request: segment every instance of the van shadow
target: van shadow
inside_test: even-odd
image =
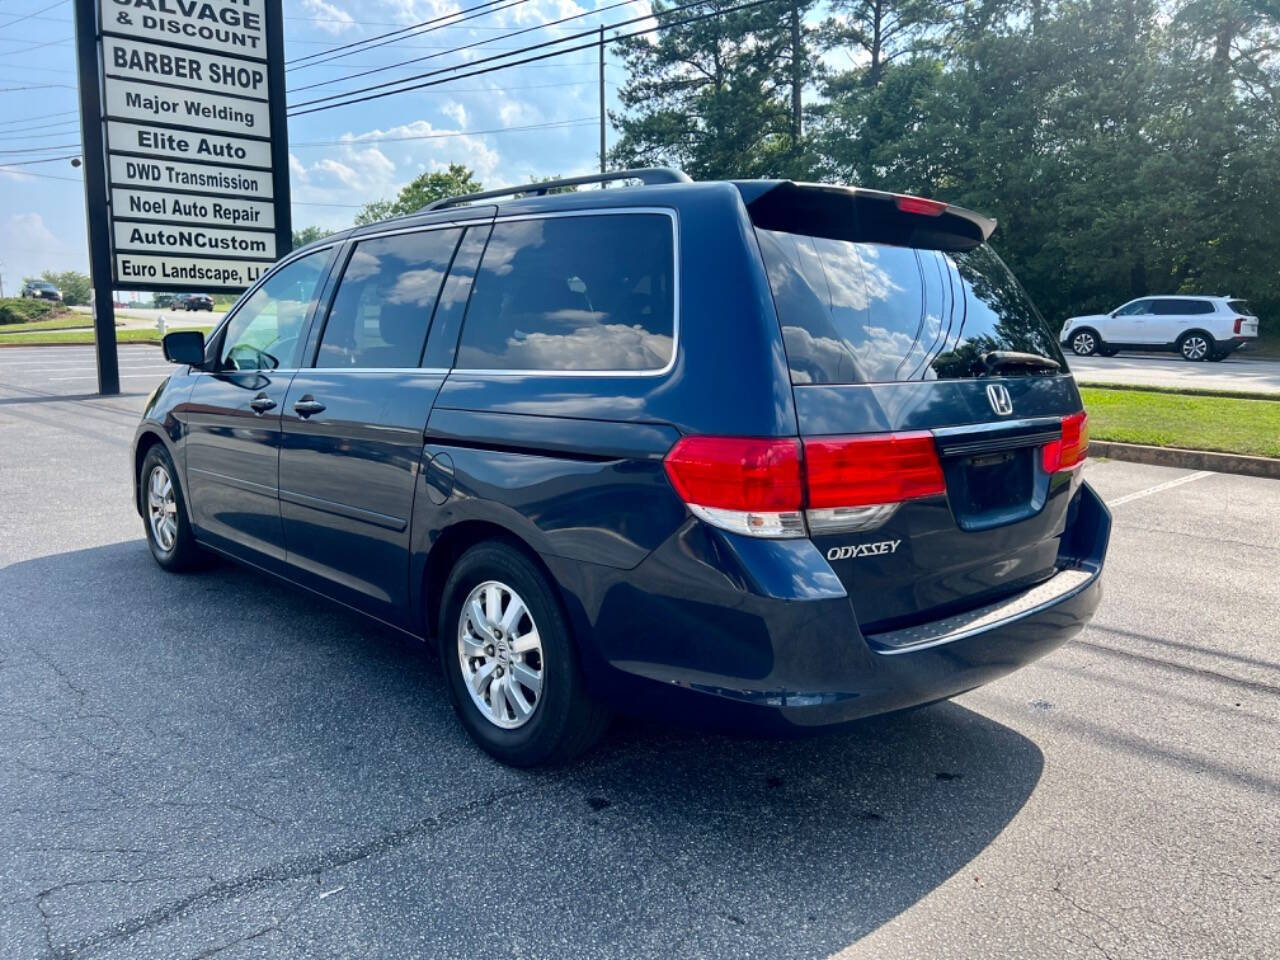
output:
[[[625,720],[590,757],[567,769],[531,772],[503,769],[470,745],[448,706],[438,668],[416,643],[304,593],[225,562],[194,575],[170,576],[156,568],[140,540],[19,562],[0,570],[0,604],[11,629],[0,629],[0,691],[11,736],[0,738],[0,764],[13,773],[0,788],[0,803],[24,812],[0,826],[0,876],[40,876],[40,912],[55,950],[130,949],[126,938],[160,915],[176,950],[206,943],[202,917],[235,896],[228,937],[258,922],[246,904],[268,884],[236,879],[316,874],[292,916],[314,942],[433,943],[442,957],[475,953],[476,892],[512,876],[524,893],[501,933],[520,956],[827,956],[906,910],[977,857],[1029,800],[1044,763],[1036,745],[1005,726],[953,703],[865,722],[840,734],[797,741],[739,739]],[[364,891],[347,910],[340,900],[314,905],[315,890],[341,885]],[[87,877],[157,877],[174,881],[87,886]],[[263,944],[289,939],[290,924],[282,923]],[[369,838],[394,837],[366,856]],[[86,849],[118,852],[86,861]]]

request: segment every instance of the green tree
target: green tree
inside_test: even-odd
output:
[[[560,173],[545,177],[531,177],[528,183],[532,186],[560,179]],[[577,192],[579,188],[575,185],[569,185],[567,186],[555,187],[548,190],[548,194],[556,194]]]
[[[332,231],[327,230],[318,226],[313,225],[299,229],[294,229],[292,233],[292,247],[296,249],[307,244],[321,239],[329,235]]]
[[[668,18],[676,22],[707,13],[708,18],[663,29],[652,42],[642,37],[620,41],[630,78],[618,93],[624,111],[610,115],[623,134],[609,156],[616,166],[674,165],[698,179],[801,175],[812,166],[803,137],[801,90],[812,75],[814,61],[806,52],[814,32],[802,24],[813,0],[772,3],[746,10],[723,12],[736,5],[736,0],[708,0]],[[661,21],[672,3],[654,2],[654,15]]]
[[[377,222],[391,217],[402,216],[414,213],[435,200],[481,191],[483,187],[472,171],[463,165],[451,163],[445,171],[423,173],[403,187],[394,200],[380,200],[367,204],[355,218],[355,223],[359,225]]]
[[[37,280],[51,283],[62,292],[64,303],[69,306],[84,305],[90,302],[92,286],[91,278],[86,274],[72,270],[59,272],[46,269]],[[26,277],[23,282],[34,282],[37,278]]]

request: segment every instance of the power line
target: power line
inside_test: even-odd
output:
[[[35,125],[27,127],[0,128],[0,133],[7,134],[29,134],[37,137],[60,136],[70,135],[73,131],[69,130],[56,131],[44,134],[31,134],[32,131],[45,130],[55,127],[62,127],[74,125],[78,125],[79,120],[70,120],[49,124]]]
[[[293,88],[291,93],[330,85],[394,69],[414,63],[418,63],[481,46],[497,41],[509,39],[535,31],[552,27],[571,21],[591,16],[634,3],[639,0],[618,0],[608,5],[548,22],[539,24],[504,34],[443,50],[439,52],[409,59],[397,63],[380,66],[342,77],[333,78]],[[513,52],[522,52],[518,47]]]
[[[0,25],[1,30],[37,16],[65,3],[68,0],[56,0],[56,2],[37,10]]]
[[[504,9],[529,0],[486,0],[486,2],[370,37],[340,45],[286,62],[297,65],[318,58],[333,59],[328,55],[346,56],[339,52],[356,47],[371,49],[393,42],[395,37],[407,34],[416,36],[431,31],[419,29],[450,20],[458,23],[497,11],[490,8],[498,7]]]
[[[559,121],[548,121],[532,124],[477,130],[449,131],[399,137],[392,137],[327,140],[295,142],[290,144],[291,149],[324,146],[351,146],[355,147],[371,144],[407,142],[468,136],[474,136],[564,127],[597,122],[596,116]]]
[[[408,86],[399,86],[413,80],[430,77],[508,58],[511,53],[499,53],[463,64],[439,68],[416,75],[310,100],[292,105],[289,116],[298,116],[356,104],[429,87],[456,80],[530,63],[573,52],[598,47],[599,39],[571,47],[463,73],[437,80],[430,80]],[[741,11],[772,3],[777,0],[751,0],[736,6],[701,13],[684,19],[662,23],[626,34],[615,34],[610,43]],[[589,36],[596,37],[601,29],[611,30],[655,18],[650,13],[593,29],[526,46],[521,52],[531,52]],[[662,12],[667,15],[703,5],[701,0],[697,0]]]
[[[0,168],[36,165],[61,161],[72,160],[80,155],[76,153],[63,156],[17,161],[4,161]]]
[[[0,131],[0,141],[43,139],[59,137],[65,138],[66,136],[74,134],[75,130],[61,130],[44,133],[34,133],[19,131]]]
[[[65,149],[80,149],[80,144],[76,143],[64,143],[64,144],[27,148],[18,148],[0,149],[0,154],[32,153],[50,150]]]
[[[70,37],[48,41],[19,49],[0,52],[0,56],[5,57],[21,54],[50,46],[72,42],[74,38]],[[16,41],[18,38],[11,38]]]
[[[71,116],[78,115],[78,110],[70,110],[57,113],[36,115],[20,118],[15,118],[4,120],[0,120],[0,126],[6,126],[12,124],[22,123],[33,120],[45,120],[60,116]]]
[[[74,90],[78,89],[76,86],[67,84],[51,83],[44,84],[26,85],[11,87],[0,87],[0,93],[9,92],[16,92],[57,88]],[[0,81],[1,82],[15,82],[13,81]]]
[[[9,164],[5,165],[0,165],[0,173],[4,173],[8,172],[19,176],[82,183],[83,179],[76,177],[69,177],[37,173],[24,170],[11,170],[8,168],[18,166],[18,164]]]

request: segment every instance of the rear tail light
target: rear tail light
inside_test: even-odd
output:
[[[1083,463],[1087,456],[1088,438],[1087,413],[1082,411],[1062,419],[1062,437],[1042,447],[1042,464],[1045,472],[1052,473],[1070,470]]]
[[[690,436],[679,441],[666,457],[666,469],[674,488],[695,514],[713,525],[739,533],[767,537],[805,537],[805,520],[812,531],[824,533],[864,529],[883,523],[902,501],[945,494],[945,483],[931,434],[924,432],[855,437],[825,438],[802,441]]]
[[[665,458],[665,468],[673,487],[695,515],[712,525],[739,533],[763,537],[792,537],[805,535],[801,512],[803,505],[803,483],[800,445],[798,440],[694,436],[680,439]]]
[[[1237,335],[1241,334],[1244,321],[1244,317],[1235,317],[1233,332]]]
[[[947,203],[914,196],[899,196],[894,199],[897,207],[901,212],[929,216],[940,216],[946,211]]]

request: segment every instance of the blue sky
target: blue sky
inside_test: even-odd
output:
[[[367,103],[291,119],[289,131],[294,226],[345,227],[363,202],[390,197],[417,174],[458,162],[473,168],[487,187],[526,182],[530,177],[589,172],[597,168],[598,71],[595,50],[584,51]],[[79,137],[72,14],[71,0],[0,0],[0,163],[73,153]],[[22,277],[47,269],[87,269],[83,196],[79,172],[65,161],[0,170],[0,262],[6,295],[14,293]],[[284,0],[287,61],[474,5],[480,0]],[[508,9],[309,68],[297,66],[286,75],[290,89],[413,57],[419,57],[612,4],[606,0],[526,0]],[[638,1],[566,24],[430,60],[416,69],[432,69],[647,13],[649,0]],[[415,69],[409,67],[290,96],[293,101],[400,76]],[[617,109],[616,90],[625,73],[617,57],[609,55],[606,70],[608,107]],[[63,125],[31,131],[25,128],[59,122]],[[520,128],[576,121],[575,125]]]

